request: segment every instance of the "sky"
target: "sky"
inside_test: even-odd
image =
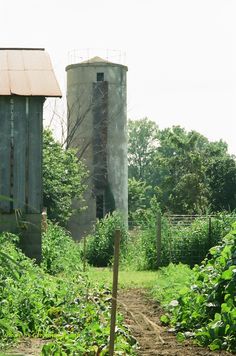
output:
[[[89,49],[119,50],[126,53],[126,64],[128,68],[128,93],[127,104],[128,118],[135,119],[146,117],[156,122],[161,129],[177,124],[188,130],[196,130],[212,141],[222,139],[228,143],[229,152],[236,155],[236,0],[65,0],[16,0],[6,1],[0,0],[1,19],[0,24],[0,47],[44,47],[50,55],[59,84],[65,96],[66,90],[66,75],[65,68],[69,63],[69,51],[76,49],[80,50]]]

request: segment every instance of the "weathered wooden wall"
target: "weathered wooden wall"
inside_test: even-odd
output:
[[[42,206],[42,117],[44,97],[1,96],[0,99],[0,196],[0,231],[10,231],[15,232],[20,231],[22,238],[22,246],[28,255],[39,260],[41,256],[41,229],[40,225]],[[29,224],[22,229],[22,224],[16,221],[15,214],[18,210],[26,222],[28,215]],[[32,247],[29,252],[26,242],[29,238],[29,233],[32,237],[28,244]],[[5,223],[8,218],[10,224]],[[33,231],[31,224],[35,225]]]

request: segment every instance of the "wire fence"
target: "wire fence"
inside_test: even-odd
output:
[[[162,257],[160,264],[168,262],[177,263],[179,262],[188,264],[191,266],[201,262],[205,257],[208,251],[212,246],[213,241],[212,236],[212,222],[213,216],[193,215],[167,215],[162,217],[162,236],[163,242],[161,245],[163,250]]]
[[[209,252],[210,248],[220,243],[222,239],[231,228],[231,224],[236,220],[236,214],[200,215],[176,215],[158,214],[155,219],[139,227],[136,234],[137,238],[134,244],[140,244],[140,250],[143,249],[147,260],[147,268],[154,268],[167,265],[170,263],[183,263],[192,266],[201,262]]]

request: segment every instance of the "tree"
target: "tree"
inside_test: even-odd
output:
[[[216,159],[210,163],[207,169],[207,174],[209,181],[210,193],[210,197],[211,207],[213,211],[227,210],[231,211],[236,209],[236,166],[234,158],[228,155]]]
[[[128,147],[128,155],[129,173],[129,177],[144,181],[148,179],[150,165],[153,159],[153,155],[156,149],[158,142],[157,138],[158,128],[155,122],[151,121],[147,118],[139,120],[128,120],[128,136],[129,140]]]
[[[81,161],[78,161],[75,150],[70,149],[64,150],[60,144],[54,140],[52,134],[49,130],[45,130],[43,134],[43,203],[47,210],[49,219],[57,222],[64,227],[73,212],[71,204],[72,202],[72,198],[77,198],[82,203],[83,199],[82,196],[86,187],[85,182],[87,175],[85,168]]]
[[[129,223],[133,223],[137,217],[139,217],[149,205],[149,192],[151,188],[151,187],[146,185],[146,183],[140,180],[136,180],[134,177],[128,179],[128,195],[129,217]]]
[[[209,205],[208,200],[209,193],[208,184],[206,176],[206,169],[203,152],[208,141],[205,137],[195,131],[186,132],[184,129],[178,126],[165,129],[159,132],[159,146],[156,151],[154,167],[160,167],[157,175],[153,171],[153,183],[159,186],[162,192],[162,206],[174,213],[202,213],[206,211]]]
[[[140,179],[147,185],[152,187],[151,193],[156,195],[162,209],[173,213],[186,214],[200,214],[209,211],[218,211],[223,209],[232,210],[236,208],[236,166],[235,157],[228,153],[227,145],[224,141],[210,142],[206,137],[195,131],[188,132],[179,126],[175,126],[161,130],[154,130],[157,126],[151,121],[145,119],[135,122],[129,121],[129,174],[130,178]]]

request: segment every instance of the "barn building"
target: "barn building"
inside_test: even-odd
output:
[[[90,232],[97,218],[101,218],[107,213],[116,210],[121,213],[126,225],[128,218],[128,176],[127,153],[127,115],[126,82],[127,66],[111,62],[98,57],[94,57],[85,61],[67,66],[67,89],[68,123],[68,146],[77,149],[79,158],[85,162],[89,172],[88,187],[84,198],[89,209],[81,213],[73,215],[69,223],[69,228],[74,238],[78,240],[85,234]],[[80,208],[78,202],[74,200],[74,208]]]
[[[54,74],[49,56],[44,49],[0,48],[0,55],[0,232],[5,231],[20,234],[21,238],[20,244],[26,255],[40,261],[41,257],[41,223],[42,201],[42,140],[43,118],[43,105],[46,97],[61,97],[61,92]]]

